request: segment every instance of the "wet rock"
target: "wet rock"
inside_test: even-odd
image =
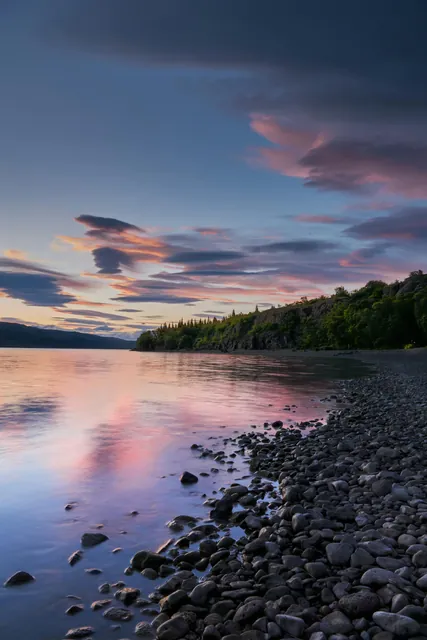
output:
[[[184,471],[180,477],[180,482],[183,484],[193,484],[198,482],[198,477],[190,472],[186,471]]]
[[[77,562],[81,560],[83,556],[83,552],[81,550],[77,550],[70,555],[68,559],[68,564],[69,562],[70,566],[74,566]]]
[[[192,590],[189,596],[190,600],[194,605],[199,606],[203,606],[207,603],[209,599],[217,590],[217,586],[215,582],[211,581],[207,581],[199,584]]]
[[[137,600],[140,595],[140,590],[136,588],[126,587],[119,590],[115,593],[115,598],[121,602],[126,606],[133,604]]]
[[[97,532],[87,532],[82,535],[81,539],[81,543],[83,547],[93,547],[109,539],[105,534]]]
[[[72,605],[64,612],[68,615],[73,616],[83,611],[84,610],[84,606],[81,604],[75,604],[73,605]]]
[[[85,569],[85,573],[89,574],[90,575],[98,575],[102,573],[102,570],[97,568],[87,568],[89,569]]]
[[[151,568],[146,568],[141,571],[141,575],[146,578],[150,580],[156,580],[158,577],[158,572]],[[160,565],[163,566],[165,565]]]
[[[131,559],[130,563],[133,569],[141,571],[147,568],[157,571],[159,570],[160,566],[165,565],[171,564],[171,559],[166,556],[159,554],[154,553],[146,550],[143,550],[136,553]]]
[[[25,584],[31,582],[35,581],[35,577],[25,571],[18,571],[7,579],[3,586],[7,587],[16,586]]]
[[[154,638],[156,634],[155,631],[150,624],[144,621],[137,623],[134,632],[138,637],[149,638]]]
[[[106,619],[116,621],[123,621],[123,622],[131,620],[133,617],[133,612],[128,609],[123,608],[119,607],[111,607],[104,611],[103,615]]]
[[[189,626],[186,620],[183,616],[179,615],[163,623],[157,628],[157,638],[160,640],[177,640],[181,638],[187,634],[189,630]]]
[[[111,599],[106,599],[102,600],[95,601],[91,604],[91,608],[94,612],[95,611],[102,609],[110,605],[112,601]]]
[[[86,627],[82,627],[71,629],[66,633],[65,637],[67,640],[69,639],[73,639],[86,638],[90,636],[94,633],[95,633],[95,629],[94,628],[89,626],[84,626]]]
[[[98,588],[99,593],[108,593],[111,591],[111,587],[109,583],[102,583]]]

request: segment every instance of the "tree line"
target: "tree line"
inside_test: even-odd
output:
[[[137,342],[137,350],[220,350],[276,348],[321,349],[368,349],[409,348],[417,346],[427,346],[427,275],[420,271],[414,271],[404,280],[388,284],[381,281],[370,281],[364,287],[350,292],[343,287],[338,287],[332,295],[308,300],[304,298],[297,302],[282,307],[269,309],[261,312],[256,308],[252,313],[232,313],[229,317],[183,321],[163,325],[155,330],[142,333]]]

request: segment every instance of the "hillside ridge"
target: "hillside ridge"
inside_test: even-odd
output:
[[[361,289],[351,292],[339,286],[332,295],[310,300],[306,299],[284,306],[245,314],[235,314],[223,319],[181,321],[170,325],[164,325],[153,331],[143,332],[137,342],[136,350],[214,350],[223,351],[295,348],[299,349],[408,348],[416,346],[427,346],[427,275],[420,271],[414,271],[404,280],[388,284],[381,281],[370,281]]]

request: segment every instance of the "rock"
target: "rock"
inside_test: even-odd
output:
[[[109,583],[102,583],[98,588],[99,593],[109,593],[111,589],[111,587]]]
[[[372,556],[369,552],[362,548],[358,548],[351,554],[351,567],[359,567],[370,566],[374,564],[376,559]]]
[[[394,580],[397,576],[391,571],[375,567],[367,570],[362,576],[360,582],[363,585],[377,587],[385,585]]]
[[[393,554],[393,548],[386,544],[380,540],[371,540],[373,541],[368,541],[360,544],[360,547],[364,549],[374,557],[379,556],[387,556]]]
[[[417,634],[420,630],[420,626],[418,622],[407,616],[396,613],[391,613],[383,611],[377,611],[372,616],[375,623],[382,629],[405,639]]]
[[[181,615],[178,615],[161,624],[157,629],[157,638],[160,640],[177,640],[181,638],[187,634],[189,630],[189,626],[185,618]]]
[[[199,606],[204,606],[208,601],[212,594],[217,591],[217,586],[215,582],[211,581],[207,581],[199,584],[193,589],[189,595],[190,600],[194,605]]]
[[[81,604],[73,604],[75,605],[71,605],[68,609],[66,609],[65,613],[72,616],[77,614],[83,611],[84,610],[84,606]]]
[[[102,573],[102,570],[97,568],[87,568],[89,569],[85,569],[85,573],[89,574],[90,575],[98,575]]]
[[[94,612],[95,611],[102,609],[111,604],[112,600],[110,599],[106,599],[102,600],[95,601],[91,604],[91,608]]]
[[[253,620],[260,616],[264,613],[264,603],[260,600],[252,600],[240,606],[237,610],[233,618],[235,622],[244,624],[251,620]]]
[[[291,525],[294,532],[297,533],[303,531],[308,525],[310,521],[310,520],[306,514],[302,513],[297,513],[292,516],[292,518]]]
[[[65,637],[67,640],[70,639],[74,639],[85,638],[90,636],[95,633],[95,629],[94,628],[89,626],[84,626],[86,627],[82,627],[71,629],[66,633]]]
[[[323,618],[320,623],[320,631],[323,631],[326,635],[339,634],[346,634],[351,632],[353,628],[352,624],[348,617],[341,612],[342,611],[335,610]]]
[[[134,631],[135,635],[146,638],[154,638],[156,634],[154,629],[152,627],[148,622],[142,621],[137,624]]]
[[[245,519],[243,524],[249,529],[254,530],[259,530],[263,527],[261,519],[253,515],[248,515]]]
[[[280,629],[286,633],[292,636],[297,637],[301,637],[303,633],[306,626],[305,622],[301,618],[290,615],[280,614],[275,616],[275,620]]]
[[[146,550],[143,550],[136,553],[131,559],[130,564],[133,569],[141,571],[147,568],[152,569],[158,571],[160,567],[164,564],[168,565],[172,563],[171,559],[165,556],[151,552]]]
[[[87,532],[82,535],[81,539],[81,543],[83,547],[92,547],[97,545],[109,539],[105,534],[97,532]]]
[[[19,571],[14,574],[8,578],[4,584],[5,587],[16,586],[24,584],[35,581],[35,577],[25,571]]]
[[[184,471],[181,476],[179,481],[183,484],[193,484],[198,482],[198,477],[195,475],[187,471]]]
[[[233,506],[233,500],[229,497],[224,497],[216,502],[213,509],[210,513],[211,518],[218,521],[227,521],[232,514]]]
[[[304,567],[308,574],[317,580],[318,579],[323,578],[328,575],[328,570],[326,566],[323,562],[308,562]]]
[[[83,556],[83,552],[81,550],[77,550],[70,555],[68,559],[68,564],[69,562],[70,566],[74,566],[77,562],[81,560]]]
[[[219,640],[221,639],[221,635],[214,625],[207,625],[204,630],[203,632],[202,639],[205,640]]]
[[[326,546],[326,554],[329,562],[333,565],[345,565],[349,563],[352,554],[354,549],[353,545],[343,542],[338,543],[331,543]]]
[[[115,594],[115,598],[122,602],[126,606],[133,604],[137,600],[140,595],[140,590],[136,588],[126,587],[119,590]]]
[[[282,565],[284,566],[285,570],[289,571],[295,568],[303,566],[305,563],[303,559],[297,556],[289,555],[286,555],[282,556]]]
[[[130,621],[133,617],[133,612],[128,609],[123,608],[119,607],[111,607],[103,612],[103,616],[107,619],[115,621]]]
[[[158,577],[158,572],[151,568],[146,568],[141,571],[141,575],[146,578],[150,580],[156,580]],[[160,565],[163,566],[165,565]]]
[[[427,591],[427,573],[426,573],[416,581],[416,583],[417,587],[425,591]]]
[[[408,616],[418,622],[423,624],[427,623],[427,613],[426,609],[420,606],[412,605],[407,605],[399,611],[400,615]]]
[[[341,610],[351,618],[369,617],[372,613],[380,608],[380,600],[376,594],[369,590],[363,590],[343,596],[339,601],[339,606]]]
[[[169,595],[165,597],[160,600],[160,606],[162,611],[169,612],[174,612],[178,610],[182,605],[188,603],[188,594],[182,589],[178,589]]]
[[[375,495],[379,497],[383,497],[388,494],[389,494],[391,490],[394,482],[390,479],[384,478],[374,481],[372,484],[372,490]]]

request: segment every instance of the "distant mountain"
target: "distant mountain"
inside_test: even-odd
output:
[[[105,337],[73,331],[69,331],[49,329],[44,329],[17,323],[0,322],[0,347],[8,347],[78,349],[131,349],[135,346],[135,342],[112,337]]]

